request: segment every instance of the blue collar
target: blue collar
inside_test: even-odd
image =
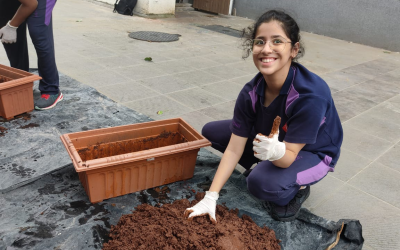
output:
[[[295,65],[294,67],[293,63],[289,70],[288,75],[281,89],[280,94],[280,95],[284,95],[288,94],[288,92],[293,81],[294,74],[295,70]],[[256,92],[258,96],[264,96],[265,92],[265,88],[266,84],[265,80],[261,73],[260,74],[262,78],[261,82],[258,85]]]

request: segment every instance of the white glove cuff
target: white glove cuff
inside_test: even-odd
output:
[[[285,155],[286,151],[286,147],[285,143],[281,142],[278,142],[276,146],[274,148],[274,152],[273,156],[268,160],[273,161],[275,161],[280,159]]]
[[[12,21],[8,21],[7,26],[14,29],[17,29],[18,27],[13,26],[9,23]]]
[[[206,191],[205,199],[206,198],[208,198],[213,200],[216,201],[218,200],[219,196],[218,192],[216,192]]]

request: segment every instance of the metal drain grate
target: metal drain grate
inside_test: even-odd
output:
[[[179,40],[179,37],[182,35],[176,34],[171,34],[159,32],[147,31],[139,31],[137,32],[133,32],[129,34],[129,37],[135,39],[146,41],[157,42],[170,42]]]
[[[199,26],[199,27],[210,30],[220,33],[240,38],[242,35],[242,31],[237,30],[227,27],[226,27],[219,25],[209,25],[205,26]]]

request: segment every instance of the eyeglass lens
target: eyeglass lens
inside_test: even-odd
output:
[[[265,47],[267,43],[271,50],[275,52],[279,52],[283,51],[285,47],[287,42],[286,41],[284,38],[278,37],[280,38],[274,38],[271,40],[265,41],[261,39],[254,39],[252,42],[252,50],[253,54],[259,54]]]

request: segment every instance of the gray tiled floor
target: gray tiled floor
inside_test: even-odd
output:
[[[114,71],[119,74],[133,80],[142,80],[151,77],[155,77],[165,75],[167,75],[167,73],[153,66],[148,66],[151,64],[145,65],[137,65],[135,62],[134,64],[127,67],[115,68]]]
[[[180,73],[175,75],[178,79],[193,85],[200,86],[208,84],[213,83],[219,82],[223,80],[223,78],[219,76],[215,76],[211,74],[207,73],[207,71],[205,70],[192,70],[194,71],[183,72],[185,73]]]
[[[117,102],[124,103],[141,99],[147,98],[151,98],[160,94],[152,89],[134,81],[129,81],[129,82],[118,84],[116,84],[104,87],[98,88],[98,91],[106,95],[112,99]]]
[[[375,197],[347,184],[344,184],[332,194],[330,196],[326,201],[321,203],[316,207],[311,209],[311,211],[323,217],[335,220],[350,218],[357,218],[363,226],[363,235],[365,239],[365,243],[373,249],[400,249],[400,244],[399,240],[400,234],[399,226],[400,220],[399,209]]]
[[[137,81],[139,82],[143,85],[156,91],[159,93],[164,93],[164,94],[173,92],[181,90],[188,89],[196,87],[196,86],[189,83],[188,82],[181,79],[177,76],[175,74],[173,75],[168,75],[151,78],[144,79]]]
[[[199,88],[191,88],[193,89],[183,90],[181,91],[168,94],[168,96],[182,103],[184,103],[191,108],[195,110],[215,105],[226,101],[227,100],[217,95],[204,90]]]
[[[174,100],[166,96],[162,95],[158,95],[150,98],[142,99],[125,103],[123,104],[130,108],[150,117],[151,118],[156,120],[172,118],[177,117],[186,113],[193,111],[193,109],[189,108]],[[162,111],[162,115],[157,115],[158,111]]]
[[[198,12],[177,12],[176,18],[152,19],[119,15],[112,12],[112,7],[81,0],[58,1],[54,13],[54,25],[56,56],[58,67],[61,72],[95,88],[115,101],[157,120],[181,116],[199,131],[209,121],[231,118],[237,95],[243,85],[252,79],[257,71],[253,65],[251,57],[243,60],[240,39],[201,28],[198,26],[217,24],[240,30],[251,24],[251,19],[214,15]],[[361,220],[365,242],[364,249],[400,249],[400,201],[399,197],[400,169],[399,163],[400,153],[400,56],[397,52],[387,53],[380,49],[309,33],[303,32],[302,37],[306,46],[306,53],[300,62],[326,80],[331,89],[344,129],[344,140],[341,157],[335,171],[314,186],[305,206],[318,215],[333,220],[349,218]],[[181,35],[179,41],[170,43],[150,43],[129,38],[127,33],[140,30],[160,31]],[[37,67],[34,49],[29,43],[31,67]],[[8,64],[4,51],[0,49],[0,63]],[[153,57],[153,62],[145,62],[144,57]],[[74,97],[64,96],[66,104]]]
[[[371,164],[372,160],[366,158],[345,149],[342,149],[341,152],[340,160],[335,168],[335,172],[331,174],[330,174],[339,179],[346,182],[352,178],[357,174],[364,169],[370,164]]]
[[[213,105],[212,107],[208,107],[198,111],[208,116],[213,118],[215,120],[221,120],[228,119],[232,119],[234,106],[235,106],[235,101],[230,101],[222,103],[221,103],[217,105]]]
[[[107,86],[112,86],[115,84],[119,84],[127,82],[132,80],[117,73],[111,70],[107,69],[101,69],[103,70],[98,70],[89,72],[85,72],[81,73],[75,72],[70,75],[72,77],[77,78],[89,85],[93,87],[99,88]]]
[[[346,135],[343,141],[342,148],[358,154],[368,159],[373,160],[375,159],[385,152],[394,144],[386,140],[357,129],[347,126],[347,124],[344,124],[343,127],[344,132]]]
[[[363,190],[367,193],[379,198],[384,201],[396,207],[400,208],[400,197],[398,193],[400,189],[400,172],[397,171],[379,163],[374,162],[353,178],[348,183],[357,188]]]
[[[223,82],[214,83],[202,86],[200,88],[211,93],[221,97],[227,100],[236,100],[238,94],[243,87],[243,85],[236,83],[232,81],[221,81]]]

